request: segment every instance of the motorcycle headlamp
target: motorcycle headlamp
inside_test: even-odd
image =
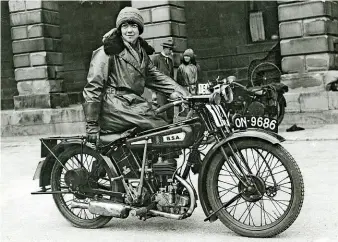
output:
[[[212,93],[210,97],[209,102],[212,104],[219,105],[221,102],[221,97],[220,93],[216,92],[214,93]]]
[[[221,88],[221,93],[224,98],[225,102],[227,103],[231,103],[233,100],[233,92],[230,86],[228,85],[223,85]]]

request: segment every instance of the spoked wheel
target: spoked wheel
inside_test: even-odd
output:
[[[277,65],[271,62],[263,62],[254,67],[254,68],[250,74],[249,79],[249,83],[252,87],[257,86],[261,86],[273,83],[280,82],[280,78],[282,74],[281,70],[279,69]]]
[[[86,146],[83,146],[83,154],[80,146],[74,146],[64,151],[58,158],[63,165],[61,165],[56,161],[52,170],[51,181],[51,187],[53,191],[72,191],[72,193],[60,194],[53,194],[53,198],[59,210],[64,217],[76,227],[89,228],[98,228],[103,226],[111,220],[111,217],[95,215],[89,212],[88,208],[74,208],[73,204],[79,204],[83,203],[87,204],[94,198],[95,194],[88,192],[90,188],[114,191],[118,191],[119,189],[116,182],[111,182],[111,179],[117,175],[112,173],[102,158],[98,153]],[[112,200],[113,198],[108,195],[100,195],[99,198],[102,199]]]
[[[302,176],[299,168],[292,156],[279,144],[274,145],[262,140],[250,139],[252,140],[241,140],[230,143],[236,155],[234,156],[229,147],[224,147],[232,165],[235,157],[240,161],[240,166],[244,171],[250,184],[249,188],[242,182],[243,176],[238,179],[230,168],[221,152],[217,153],[214,157],[210,168],[207,175],[207,191],[209,200],[214,212],[231,199],[238,195],[238,198],[231,204],[217,213],[218,218],[229,228],[238,234],[249,237],[272,237],[286,230],[295,220],[299,214],[302,206],[304,195],[304,188]],[[237,167],[234,172],[240,172]]]

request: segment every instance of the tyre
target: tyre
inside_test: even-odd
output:
[[[262,62],[255,66],[251,72],[249,76],[249,86],[253,87],[257,86],[261,86],[269,84],[274,83],[280,82],[280,78],[282,73],[278,66],[275,64],[271,62]]]
[[[286,101],[283,95],[284,94],[279,94],[278,97],[278,102],[277,107],[278,111],[277,112],[277,120],[279,126],[282,122],[284,118],[285,113],[285,109]]]
[[[62,164],[61,166],[57,160],[53,167],[51,177],[51,185],[52,191],[66,191],[72,188],[72,191],[76,190],[80,187],[85,188],[95,188],[104,189],[112,191],[119,191],[121,190],[116,182],[112,183],[111,178],[118,176],[111,172],[101,155],[92,149],[86,146],[83,146],[83,154],[82,151],[81,146],[72,146],[64,151],[58,158]],[[77,227],[86,228],[98,228],[103,226],[110,221],[112,217],[98,215],[90,213],[88,209],[84,208],[72,208],[72,203],[75,202],[88,204],[95,194],[83,192],[79,192],[62,194],[53,194],[54,201],[58,209],[65,218],[72,224]],[[82,181],[82,185],[76,188],[72,186],[76,179]],[[104,199],[113,200],[112,196],[102,195],[101,198]],[[69,178],[71,172],[81,174],[75,177]]]
[[[232,142],[231,146],[237,156],[234,156],[229,147],[224,147],[229,159],[233,165],[234,157],[241,160],[240,165],[245,172],[248,178],[257,189],[245,191],[243,183],[236,177],[221,153],[215,154],[207,174],[207,193],[209,201],[213,211],[215,211],[242,191],[243,192],[235,202],[217,212],[218,217],[224,225],[238,234],[248,237],[272,237],[286,230],[295,220],[299,214],[303,203],[304,195],[304,188],[303,179],[299,168],[292,156],[279,144],[274,145],[266,141],[255,139],[243,139]],[[240,170],[236,167],[235,171]],[[242,161],[245,160],[246,164]]]

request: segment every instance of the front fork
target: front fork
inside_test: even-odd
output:
[[[256,183],[249,178],[254,175],[251,170],[245,158],[241,152],[237,147],[235,143],[231,144],[230,142],[226,142],[227,147],[220,146],[220,150],[230,169],[237,178],[239,180],[239,184],[243,185],[239,193],[229,200],[224,204],[214,211],[210,213],[204,221],[208,221],[218,212],[222,209],[227,207],[242,197],[242,195],[248,193],[246,192],[252,193],[256,193],[259,197],[263,196],[257,187]],[[216,135],[214,135],[216,142],[220,143],[222,139]],[[230,158],[226,151],[226,148],[230,148],[229,149],[231,153]],[[221,129],[221,133],[223,137],[227,136],[225,132]]]

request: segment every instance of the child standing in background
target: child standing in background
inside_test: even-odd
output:
[[[178,69],[177,74],[177,83],[187,88],[191,94],[195,95],[198,94],[198,78],[200,78],[200,68],[198,64],[196,62],[196,57],[192,49],[188,49],[184,51],[183,56],[181,60],[181,64]]]

